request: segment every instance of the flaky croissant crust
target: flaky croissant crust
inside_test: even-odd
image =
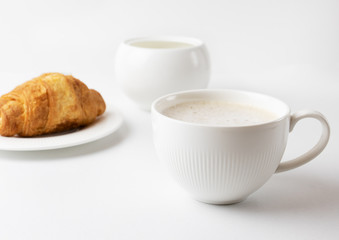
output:
[[[87,125],[95,121],[96,117],[104,113],[106,106],[102,96],[96,91],[87,87],[84,83],[70,75],[65,75],[58,73],[47,73],[24,83],[0,98],[0,134],[3,136],[23,136],[27,137],[50,133],[60,132]]]

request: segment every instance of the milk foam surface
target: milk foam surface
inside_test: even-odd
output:
[[[175,105],[165,109],[162,113],[168,117],[192,123],[196,123],[209,125],[228,126],[243,126],[256,124],[271,121],[277,118],[275,114],[269,111],[254,106],[242,104],[223,101],[193,101],[191,102],[187,102]]]

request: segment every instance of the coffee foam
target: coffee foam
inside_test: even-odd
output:
[[[205,100],[201,101],[191,101],[178,104],[165,109],[162,113],[168,117],[187,122],[194,123],[209,125],[226,126],[245,126],[257,124],[271,121],[277,118],[277,115],[271,112],[256,106],[242,104],[224,101],[216,101]]]

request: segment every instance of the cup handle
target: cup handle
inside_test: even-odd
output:
[[[280,163],[275,173],[283,172],[289,170],[296,168],[310,161],[320,154],[326,146],[329,140],[330,134],[330,128],[328,122],[324,116],[320,113],[316,111],[312,111],[304,110],[305,111],[300,111],[293,114],[290,118],[290,127],[289,131],[291,132],[298,121],[304,118],[312,118],[316,119],[321,123],[322,127],[322,133],[320,138],[317,144],[311,149],[307,152],[300,156],[292,160]]]

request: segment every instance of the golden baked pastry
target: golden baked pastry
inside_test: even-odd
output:
[[[96,117],[104,113],[106,107],[103,98],[97,91],[90,89],[83,83],[70,75],[65,75],[58,73],[47,73],[24,83],[0,98],[0,134],[3,136],[15,136],[15,135],[27,137],[70,130],[76,128],[87,125],[95,121]]]

